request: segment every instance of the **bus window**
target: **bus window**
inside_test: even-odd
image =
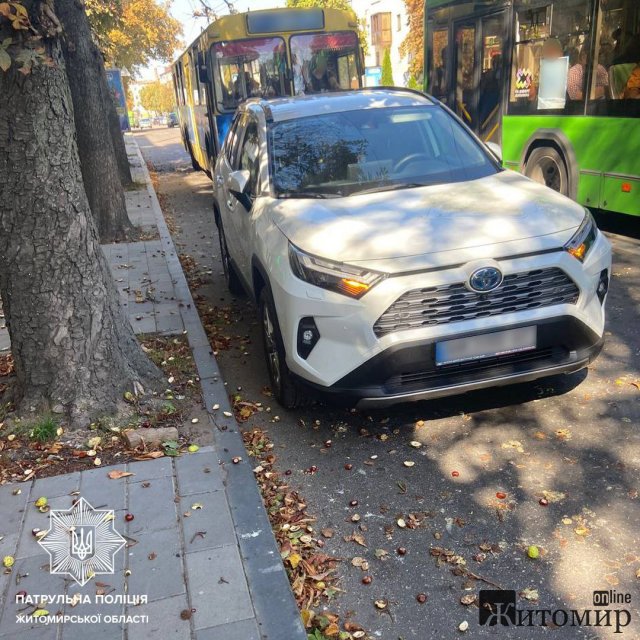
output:
[[[590,0],[565,0],[533,9],[521,9],[517,10],[515,44],[509,101],[511,113],[533,113],[553,110],[574,113],[584,113],[588,62],[590,46]]]
[[[432,58],[430,62],[429,67],[431,74],[428,89],[431,94],[438,99],[446,103],[448,98],[447,61],[448,29],[446,28],[437,28],[433,31],[430,52]]]
[[[640,4],[635,0],[609,0],[600,4],[601,10],[597,27],[598,33],[593,64],[588,109],[589,114],[620,116],[640,115]]]
[[[220,111],[234,110],[239,103],[250,97],[274,97],[288,94],[288,83],[286,79],[286,65],[285,46],[282,38],[264,38],[247,40],[220,42],[212,45],[212,55],[215,66],[215,87],[217,106]]]
[[[353,88],[358,88],[360,84],[357,59],[358,45],[357,35],[353,32],[315,33],[291,36],[290,42],[295,94],[308,93],[315,93]]]

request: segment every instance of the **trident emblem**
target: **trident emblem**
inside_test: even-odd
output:
[[[71,556],[75,557],[81,561],[94,554],[94,536],[95,528],[91,525],[78,525],[71,528]]]

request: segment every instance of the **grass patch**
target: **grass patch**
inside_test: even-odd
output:
[[[53,441],[56,438],[59,425],[59,421],[51,415],[45,415],[33,423],[31,425],[29,436],[31,439],[39,443],[45,443]]]

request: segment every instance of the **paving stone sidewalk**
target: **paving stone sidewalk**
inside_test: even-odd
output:
[[[126,135],[127,149],[138,188],[127,192],[127,204],[131,222],[160,237],[156,240],[102,246],[122,300],[136,333],[186,334],[198,368],[204,403],[214,437],[214,445],[180,457],[128,463],[0,487],[0,557],[13,556],[16,562],[9,572],[0,568],[0,640],[66,640],[89,637],[104,640],[172,639],[223,640],[304,640],[306,636],[236,422],[231,416],[226,390],[197,313],[148,173],[134,139]],[[113,575],[98,575],[81,587],[71,578],[49,573],[49,558],[31,531],[49,529],[49,517],[34,506],[39,496],[46,496],[52,510],[69,509],[80,495],[96,509],[114,509],[114,528],[125,537],[126,546],[116,554]],[[18,617],[40,608],[17,602],[17,593],[59,597],[59,601],[44,607],[51,615],[69,616],[48,624]],[[83,595],[82,602],[74,607],[61,596]],[[111,480],[107,474],[115,469],[134,474]],[[0,348],[9,346],[6,331],[0,327]],[[105,595],[110,602],[96,602],[96,595]],[[135,603],[135,596],[146,596],[147,603]],[[241,464],[233,464],[233,457],[242,457]],[[210,411],[214,404],[221,405],[217,412]]]

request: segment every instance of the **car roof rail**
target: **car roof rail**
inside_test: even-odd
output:
[[[399,92],[412,93],[419,96],[428,98],[434,102],[438,102],[438,100],[431,95],[421,90],[405,87],[375,85],[377,86],[363,87],[351,90],[358,92],[372,90],[381,90],[393,92]]]

